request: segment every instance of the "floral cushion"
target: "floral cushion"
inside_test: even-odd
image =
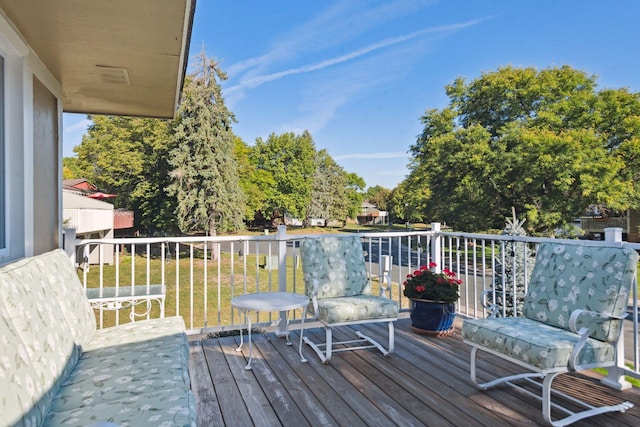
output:
[[[77,345],[84,346],[91,338],[96,330],[95,314],[87,300],[84,289],[68,255],[63,250],[59,249],[38,256],[32,259],[38,266],[46,280],[47,286],[54,293],[61,312],[65,319],[67,327]]]
[[[10,319],[14,332],[16,332],[28,354],[30,365],[37,377],[37,383],[34,389],[34,401],[39,402],[30,415],[38,424],[45,414],[51,399],[58,391],[65,378],[69,375],[79,358],[80,353],[74,342],[72,335],[68,333],[65,319],[56,301],[56,297],[44,279],[39,266],[32,257],[0,269],[0,300],[4,307],[3,318]]]
[[[59,426],[69,426],[84,427],[101,422],[112,423],[120,427],[136,427],[140,426],[167,427],[192,426],[196,425],[195,415],[196,411],[194,398],[191,392],[177,393],[173,390],[168,389],[137,395],[128,395],[119,400],[104,402],[98,401],[91,405],[60,412],[54,411],[48,414],[44,427]]]
[[[635,251],[620,247],[589,246],[554,243],[542,243],[538,249],[529,287],[524,300],[524,318],[515,317],[480,319],[466,319],[463,324],[462,335],[465,341],[483,346],[542,369],[563,370],[567,367],[570,355],[580,336],[571,331],[569,323],[572,313],[576,310],[588,310],[577,317],[574,330],[577,331],[584,327],[588,328],[590,337],[579,354],[575,365],[589,366],[613,364],[615,356],[614,343],[619,336],[622,321],[599,316],[595,312],[620,317],[625,312],[631,285],[634,281],[639,256]]]
[[[35,404],[47,393],[38,379],[38,375],[29,356],[27,348],[18,334],[0,299],[0,382],[2,386],[0,390],[0,421],[1,425],[20,426],[38,424],[47,408],[34,408]],[[22,418],[26,414],[26,420]]]
[[[188,371],[188,343],[180,328],[184,324],[181,317],[172,317],[163,319],[152,319],[130,324],[126,331],[122,331],[120,326],[97,331],[97,335],[108,336],[112,343],[109,347],[105,345],[83,353],[74,370],[65,383],[53,404],[53,410],[58,412],[84,406],[90,406],[96,403],[122,399],[127,396],[139,395],[165,389],[188,390],[190,386]],[[140,330],[142,339],[136,342],[132,337],[136,337],[136,329]],[[150,334],[155,330],[155,337]],[[173,331],[169,326],[173,323]]]
[[[189,349],[183,318],[177,317],[145,320],[96,331],[94,316],[71,263],[63,251],[56,251],[15,262],[0,269],[0,425],[20,426],[89,425],[106,421],[121,426],[172,426],[195,425],[195,406],[190,387],[188,368]]]
[[[585,246],[554,243],[542,243],[537,250],[536,261],[527,293],[524,302],[524,316],[565,329],[569,329],[569,318],[574,309],[583,309],[608,315],[621,316],[626,310],[629,295],[636,272],[638,256],[635,251],[620,247]],[[622,320],[605,320],[592,314],[584,314],[577,319],[576,330],[585,327],[589,328],[591,337],[612,342],[618,339]]]
[[[398,307],[395,302],[385,298],[368,295],[334,298],[324,298],[318,300],[318,319],[328,324],[349,322],[372,319],[396,318],[398,314]],[[312,307],[310,306],[312,312]]]
[[[474,319],[465,319],[462,328],[462,337],[466,340],[510,356],[541,369],[551,369],[558,368],[562,371],[567,365],[570,355],[580,336],[567,330],[526,318],[506,318]],[[590,337],[580,354],[576,364],[581,365],[614,363],[615,350],[611,344]]]
[[[305,238],[301,243],[301,254],[306,295],[312,298],[315,292],[318,299],[325,298],[370,294],[369,282],[367,276],[362,244],[358,236],[342,237]]]

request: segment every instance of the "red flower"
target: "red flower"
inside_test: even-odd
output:
[[[459,298],[459,290],[458,285],[463,282],[457,278],[456,273],[452,272],[449,268],[445,268],[443,272],[436,272],[434,267],[438,267],[435,262],[431,262],[426,266],[421,266],[411,274],[408,274],[404,284],[403,295],[412,299],[423,299],[448,302],[456,302]]]
[[[443,271],[447,276],[451,277],[455,277],[456,273],[447,268],[446,267]]]

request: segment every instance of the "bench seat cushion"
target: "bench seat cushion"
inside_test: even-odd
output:
[[[110,422],[122,427],[167,426],[165,427],[192,426],[196,425],[195,415],[196,413],[194,397],[189,389],[166,389],[138,395],[128,395],[122,399],[106,402],[97,401],[90,406],[85,406],[65,411],[53,411],[48,414],[44,424],[45,427],[58,426],[70,426],[85,427],[98,422]]]
[[[184,331],[180,328],[183,322],[181,317],[160,319],[152,319],[97,331],[96,336],[104,339],[100,347],[83,353],[75,368],[61,389],[52,406],[53,411],[59,412],[80,407],[89,407],[98,403],[119,400],[125,397],[145,394],[165,389],[188,390],[190,386],[188,371],[188,345]],[[121,328],[126,328],[129,334],[122,334]],[[111,346],[105,345],[111,340],[115,340]],[[142,340],[135,341],[135,336]]]
[[[357,296],[332,298],[326,298],[318,299],[318,317],[322,322],[331,324],[363,320],[396,318],[398,314],[398,307],[396,303],[386,298],[369,295],[361,295]],[[313,311],[311,304],[310,307],[311,311]]]
[[[580,336],[567,330],[527,318],[512,318],[465,319],[462,328],[462,336],[466,343],[474,343],[521,361],[543,370],[566,367],[572,350]],[[580,353],[577,361],[577,365],[605,364],[614,362],[615,353],[613,345],[609,343],[590,338]]]

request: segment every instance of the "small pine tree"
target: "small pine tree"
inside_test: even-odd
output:
[[[488,298],[490,304],[494,304],[498,307],[497,316],[523,316],[523,303],[525,292],[525,258],[529,276],[535,261],[534,255],[525,242],[508,241],[503,244],[504,252],[500,251],[495,258],[495,284]],[[505,227],[501,235],[514,236],[527,236],[526,230],[522,227],[526,219],[518,220],[513,208],[513,218],[507,218]],[[514,289],[515,291],[515,313],[514,310]]]

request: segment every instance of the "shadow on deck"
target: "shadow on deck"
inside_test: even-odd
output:
[[[235,351],[240,337],[191,340],[190,372],[200,426],[341,426],[504,426],[543,425],[539,401],[505,385],[483,392],[473,387],[469,380],[469,361],[470,347],[463,343],[459,334],[461,320],[456,319],[456,334],[445,338],[435,338],[413,334],[410,330],[410,319],[404,318],[396,323],[395,353],[386,357],[373,350],[336,353],[329,364],[323,365],[308,346],[302,348],[308,363],[301,363],[297,350],[298,330],[291,331],[292,346],[287,346],[284,339],[262,334],[254,334],[253,371],[244,370],[248,357],[246,338],[242,353]],[[595,373],[592,378],[582,375],[562,375],[554,381],[557,388],[597,404],[627,400],[636,405],[628,412],[601,415],[573,424],[577,426],[640,426],[640,389],[617,392],[599,384]],[[478,368],[481,381],[492,378],[497,374],[521,371],[518,367],[482,352]],[[360,325],[354,328],[385,341],[387,328],[379,325]],[[307,328],[305,335],[317,339],[324,336],[323,329]],[[333,339],[340,339],[341,335],[336,332]]]

